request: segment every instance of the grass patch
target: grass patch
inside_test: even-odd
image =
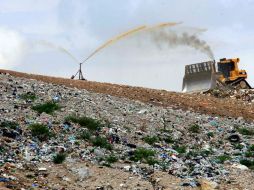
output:
[[[64,153],[59,153],[54,156],[53,157],[53,162],[56,164],[60,164],[64,162],[66,158],[67,155]]]
[[[202,150],[200,153],[201,156],[206,157],[212,154],[214,152],[211,150]]]
[[[250,151],[254,151],[254,145],[250,145],[252,146],[249,146],[248,150]]]
[[[186,146],[182,146],[176,145],[178,146],[173,146],[173,149],[177,151],[179,154],[183,154],[186,153]]]
[[[186,156],[188,158],[200,156],[206,157],[212,154],[213,152],[210,150],[205,150],[199,151],[191,150],[193,151],[189,151]]]
[[[209,137],[214,137],[214,133],[212,132],[208,132],[207,135]]]
[[[31,131],[32,136],[34,136],[38,138],[38,139],[42,141],[48,139],[51,135],[51,134],[47,126],[41,124],[35,123],[36,124],[31,124],[29,127]]]
[[[235,144],[234,147],[235,149],[242,150],[244,147],[244,145],[237,143],[239,144]]]
[[[188,132],[195,133],[199,133],[200,131],[200,126],[198,124],[194,124],[190,126],[188,130],[190,131]]]
[[[144,141],[149,144],[152,145],[153,145],[160,140],[159,139],[157,136],[146,136],[145,138],[144,136]]]
[[[35,101],[37,99],[37,95],[36,97],[35,93],[29,92],[25,93],[24,93],[20,95],[20,98],[27,101],[30,100],[31,101]]]
[[[171,144],[175,142],[173,138],[171,137],[168,137],[164,138],[164,141],[169,144]]]
[[[143,148],[139,148],[134,151],[134,155],[129,159],[136,162],[139,161],[144,161],[149,164],[152,165],[158,162],[152,157],[154,157],[156,153],[155,151]]]
[[[254,130],[249,129],[245,128],[237,128],[237,130],[240,134],[245,135],[253,136],[254,134]]]
[[[231,157],[227,155],[223,155],[216,157],[216,161],[219,163],[223,164],[225,161],[230,160],[231,160]]]
[[[91,133],[87,131],[85,131],[78,137],[81,139],[86,140],[90,140],[91,138]]]
[[[9,121],[4,121],[0,123],[0,127],[3,128],[9,128],[15,130],[16,130],[19,125],[17,122]]]
[[[146,160],[146,162],[147,164],[152,165],[159,164],[159,161],[151,157],[148,157]]]
[[[101,128],[102,126],[102,124],[97,120],[92,118],[86,117],[85,117],[69,116],[65,118],[65,121],[76,123],[83,127],[85,127],[90,130],[97,130]]]
[[[248,152],[245,153],[245,156],[248,157],[254,157],[254,145],[252,145],[248,147]]]
[[[110,150],[112,150],[113,147],[112,146],[107,140],[107,139],[103,137],[98,136],[93,139],[91,141],[93,145],[99,147],[104,148]]]
[[[249,151],[245,153],[245,156],[248,157],[254,157],[254,152]]]
[[[241,161],[240,159],[240,164],[247,166],[248,168],[254,170],[254,161],[253,161],[246,159],[242,159]]]
[[[55,110],[56,111],[60,109],[60,107],[57,103],[50,101],[42,104],[40,104],[36,105],[32,107],[33,110],[38,112],[40,114],[44,112],[48,114],[53,114]]]
[[[112,163],[114,163],[118,161],[118,158],[113,154],[112,154],[106,158],[106,161],[111,164]]]
[[[0,153],[3,153],[7,151],[3,146],[0,146]]]

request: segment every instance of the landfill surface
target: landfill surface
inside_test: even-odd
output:
[[[199,190],[227,189],[238,190],[254,190],[254,151],[253,90],[230,91],[225,96],[221,90],[202,94],[185,94],[141,88],[82,81],[78,81],[44,76],[24,74],[10,71],[0,71],[0,186],[0,190],[18,189],[22,190],[31,189],[52,189],[56,190],[83,189],[92,189],[103,190],[114,189]],[[48,107],[39,107],[50,102],[55,110],[50,111]]]

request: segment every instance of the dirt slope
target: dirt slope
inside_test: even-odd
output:
[[[0,73],[8,73],[13,76],[20,77],[42,81],[51,83],[60,84],[70,87],[75,87],[81,89],[85,89],[89,91],[106,94],[119,97],[123,97],[134,100],[138,100],[143,102],[161,106],[166,106],[179,109],[196,111],[196,112],[222,116],[233,117],[235,118],[242,117],[245,119],[250,121],[254,119],[254,104],[248,104],[241,101],[228,98],[226,99],[221,99],[204,95],[190,94],[186,94],[173,92],[169,92],[164,90],[157,90],[145,88],[137,87],[133,87],[124,85],[120,85],[87,81],[82,81],[56,77],[44,76],[40,75],[30,74],[0,69]]]

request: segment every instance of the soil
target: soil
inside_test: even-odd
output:
[[[45,82],[63,85],[70,87],[74,87],[80,89],[86,89],[86,90],[98,93],[106,94],[118,97],[141,101],[141,102],[148,103],[159,106],[171,107],[177,109],[189,110],[194,111],[200,113],[208,114],[216,116],[223,116],[235,118],[242,117],[248,121],[252,121],[254,118],[254,104],[242,101],[229,98],[218,98],[201,94],[187,94],[183,93],[171,92],[164,90],[158,90],[139,87],[134,87],[125,85],[121,85],[80,80],[75,80],[64,78],[55,77],[30,74],[0,69],[0,73],[8,73],[13,76],[17,77],[21,77],[29,79],[33,79]]]

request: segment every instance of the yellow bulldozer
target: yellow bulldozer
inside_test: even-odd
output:
[[[232,88],[248,89],[252,88],[246,80],[247,74],[245,70],[240,70],[238,66],[240,59],[238,58],[233,59],[229,59],[223,58],[216,64],[215,60],[199,63],[188,65],[185,66],[185,74],[183,80],[182,92],[189,92],[206,91],[217,87],[218,86],[224,86]]]

